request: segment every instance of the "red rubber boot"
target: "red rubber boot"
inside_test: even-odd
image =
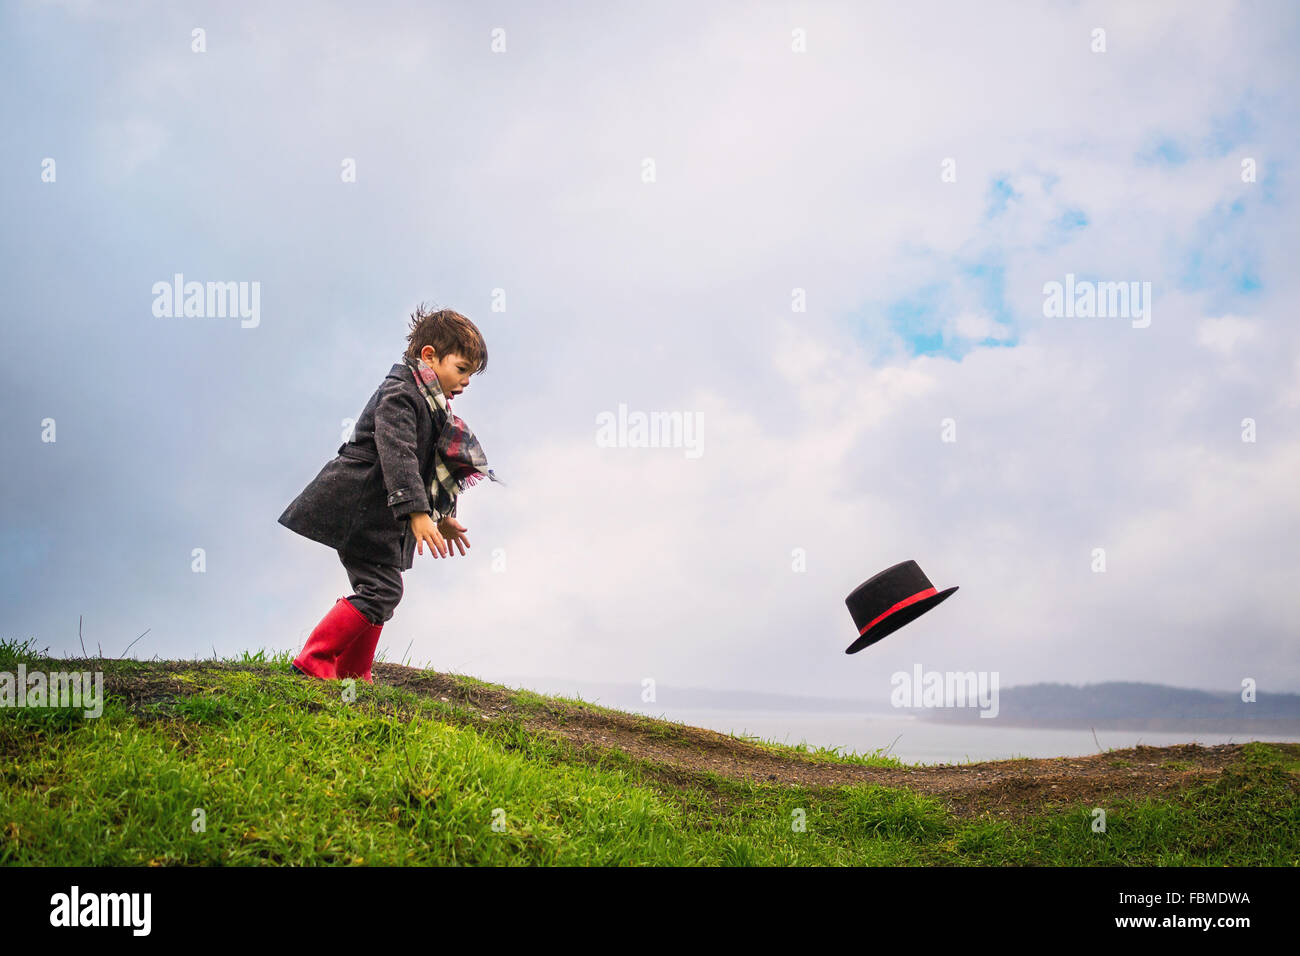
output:
[[[373,683],[371,672],[374,654],[383,625],[370,624],[367,631],[363,631],[349,644],[339,656],[336,662],[337,674],[338,678],[359,678],[366,683]]]
[[[358,639],[364,637],[371,624],[346,598],[340,597],[334,606],[318,624],[309,637],[298,657],[293,662],[293,666],[304,674],[328,680],[338,679],[337,660],[347,647]]]

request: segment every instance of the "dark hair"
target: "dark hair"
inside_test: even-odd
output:
[[[468,318],[451,309],[429,310],[422,302],[411,315],[405,355],[413,361],[417,359],[425,346],[431,346],[439,359],[453,353],[461,355],[476,366],[476,373],[486,369],[488,358],[487,348],[481,332]]]

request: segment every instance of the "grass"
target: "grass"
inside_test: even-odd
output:
[[[354,702],[341,699],[338,686],[303,679],[289,672],[289,654],[258,651],[226,662],[259,670],[195,668],[175,673],[190,691],[132,710],[123,699],[109,698],[99,719],[66,708],[0,710],[0,865],[36,865],[773,865],[1297,865],[1300,861],[1300,817],[1290,776],[1300,772],[1298,761],[1264,744],[1247,745],[1241,761],[1218,778],[1165,801],[1123,801],[1107,808],[1104,832],[1097,832],[1087,811],[1047,812],[1016,823],[953,817],[936,798],[909,790],[872,786],[809,788],[753,783],[707,774],[666,783],[663,769],[616,750],[583,760],[559,740],[523,729],[519,714],[499,714],[486,722],[471,708],[391,687],[359,684]],[[29,645],[0,642],[0,669],[68,669],[78,664],[36,656]],[[892,758],[761,742],[763,746],[831,761],[899,763]],[[151,662],[98,660],[86,665],[110,673],[148,674]],[[669,737],[683,733],[680,726],[641,717],[642,726]],[[565,699],[515,692],[525,707],[553,706]],[[497,687],[460,676],[468,684]]]

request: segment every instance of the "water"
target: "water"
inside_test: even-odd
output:
[[[1254,740],[1300,743],[1300,737],[1282,734],[1222,733],[1096,729],[1096,741],[1089,728],[1073,729],[948,724],[928,721],[912,715],[847,715],[789,712],[748,712],[698,709],[654,710],[651,704],[637,711],[670,721],[792,745],[804,742],[810,747],[840,747],[843,754],[853,750],[864,755],[878,749],[909,764],[957,763],[1029,757],[1085,756],[1102,750],[1128,748],[1136,745],[1161,746],[1195,743],[1205,746]]]

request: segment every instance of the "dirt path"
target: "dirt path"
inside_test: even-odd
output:
[[[827,763],[796,753],[775,753],[759,745],[709,730],[555,701],[540,709],[523,704],[517,692],[463,683],[455,677],[395,664],[376,663],[372,669],[377,685],[388,685],[470,709],[481,722],[510,717],[530,732],[546,734],[567,747],[574,757],[593,763],[615,750],[643,761],[646,774],[671,787],[710,787],[709,774],[761,783],[817,787],[868,784],[907,788],[938,797],[955,815],[1015,818],[1053,808],[1109,806],[1116,799],[1171,795],[1196,782],[1216,778],[1239,757],[1243,745],[1149,747],[1142,746],[1081,757],[1007,760],[900,768]],[[132,705],[194,692],[194,688],[172,675],[194,669],[264,671],[268,668],[209,662],[155,662],[146,672],[105,674],[105,692],[123,696]],[[1276,744],[1298,757],[1300,744]]]

